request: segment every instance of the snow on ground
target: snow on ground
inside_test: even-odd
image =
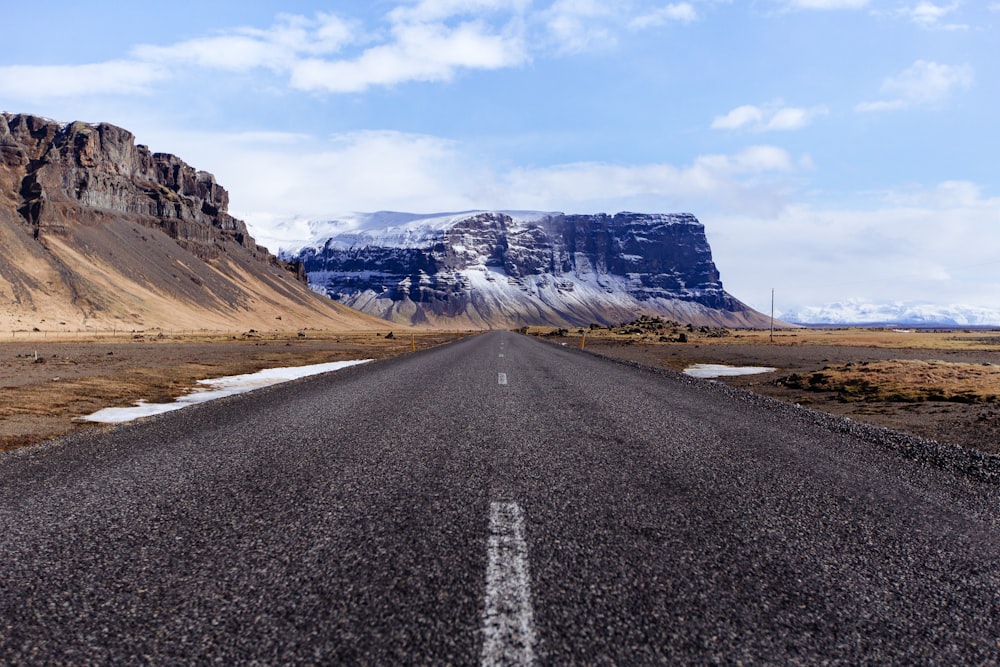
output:
[[[707,378],[724,377],[757,374],[771,372],[777,368],[765,367],[736,367],[718,364],[695,364],[685,369],[684,373],[690,376],[700,378]]]
[[[413,248],[422,247],[430,243],[456,224],[475,215],[493,212],[484,210],[473,210],[461,212],[420,214],[395,212],[357,213],[343,214],[329,220],[290,220],[283,223],[296,231],[280,244],[281,256],[292,256],[308,246],[320,251],[332,238],[335,245],[347,248],[371,245],[382,247]],[[521,226],[535,222],[549,215],[559,215],[559,212],[523,211],[495,211],[510,216],[514,224]],[[310,240],[302,239],[306,234]]]
[[[102,423],[121,423],[144,417],[180,409],[191,405],[246,392],[272,385],[312,375],[334,371],[351,366],[369,362],[371,359],[362,360],[342,361],[296,367],[282,367],[262,370],[256,373],[222,377],[213,379],[200,380],[198,383],[205,386],[178,398],[173,403],[148,403],[141,401],[134,406],[121,408],[106,408],[78,419]]]

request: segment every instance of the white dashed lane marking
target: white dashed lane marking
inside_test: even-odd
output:
[[[500,372],[502,373],[498,373],[498,384],[501,385],[507,385],[507,375],[508,374]]]
[[[519,665],[533,665],[535,661],[534,647],[535,639],[529,577],[527,547],[524,532],[524,519],[522,510],[516,502],[491,502],[490,509],[485,605],[483,615],[483,646],[481,660],[482,666]]]

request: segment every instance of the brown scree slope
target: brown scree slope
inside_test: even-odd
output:
[[[228,214],[228,194],[208,172],[197,171],[173,155],[150,152],[147,147],[135,144],[132,133],[110,124],[60,123],[30,115],[0,113],[0,331],[137,329],[152,328],[227,330],[316,328],[386,330],[388,323],[338,304],[309,290],[299,267],[281,263],[250,236],[244,223]]]

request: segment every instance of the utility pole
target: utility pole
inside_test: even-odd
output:
[[[771,303],[770,326],[770,343],[773,344],[774,340],[774,288],[772,288]]]

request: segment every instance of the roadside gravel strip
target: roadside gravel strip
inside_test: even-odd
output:
[[[1000,456],[994,455],[947,443],[943,443],[829,414],[819,410],[794,406],[795,418],[805,419],[825,429],[853,436],[870,446],[884,447],[895,451],[910,459],[947,469],[974,480],[1000,486]],[[788,403],[719,382],[710,382],[715,390],[726,395],[732,400],[758,402],[763,410],[790,411]],[[684,375],[668,369],[656,368],[590,351],[585,352],[600,359],[649,372],[678,377]]]
[[[1000,509],[995,461],[803,409],[681,374],[631,366],[511,333],[493,332],[420,352],[214,401],[120,426],[108,427],[0,455],[0,663],[527,664],[994,664],[1000,662]]]

